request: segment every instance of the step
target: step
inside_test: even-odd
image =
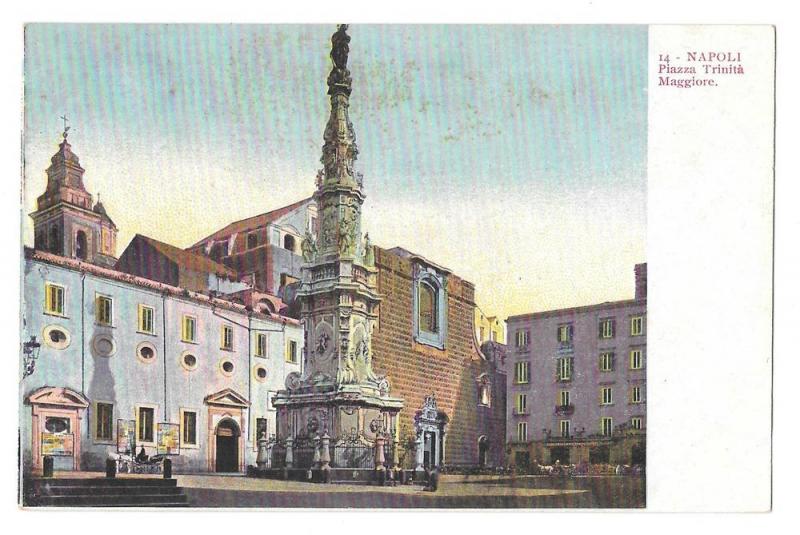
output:
[[[141,507],[182,505],[189,503],[186,494],[164,495],[157,494],[143,495],[115,494],[100,496],[87,494],[87,495],[53,496],[44,496],[29,498],[28,505],[35,506],[70,507],[77,506],[98,507],[111,506],[115,507],[124,506],[137,506]]]
[[[177,479],[173,478],[169,479],[165,479],[160,477],[144,478],[101,478],[34,478],[26,480],[34,486],[42,485],[52,485],[85,486],[93,487],[100,486],[112,487],[149,485],[152,486],[177,486]]]
[[[42,486],[35,490],[31,494],[37,496],[58,496],[81,495],[140,495],[144,494],[157,495],[173,495],[182,493],[182,488],[175,486],[155,486],[151,485],[133,486],[111,487],[94,487],[62,485],[55,486]]]

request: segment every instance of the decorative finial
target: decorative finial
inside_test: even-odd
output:
[[[64,123],[64,130],[62,134],[63,139],[66,140],[68,135],[68,131],[72,128],[67,125],[68,120],[69,120],[65,113],[64,115],[60,116]]]

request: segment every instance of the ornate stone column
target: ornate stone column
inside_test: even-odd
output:
[[[256,461],[257,467],[259,470],[264,471],[268,467],[269,457],[267,445],[268,441],[264,432],[261,436],[258,440],[258,453]]]
[[[291,436],[286,439],[286,444],[285,467],[287,468],[293,468],[293,444],[294,440]]]
[[[320,452],[321,444],[321,440],[318,434],[314,438],[314,452],[312,462],[312,466],[317,469],[320,468],[321,462],[321,450]]]
[[[320,468],[322,472],[322,481],[326,483],[330,482],[330,463],[331,459],[330,454],[330,437],[326,430],[321,438]]]
[[[419,473],[423,471],[424,455],[423,433],[421,431],[417,436],[415,445],[416,463],[415,472]]]
[[[375,443],[375,469],[380,471],[385,470],[385,462],[384,451],[385,437],[380,433],[376,436]]]

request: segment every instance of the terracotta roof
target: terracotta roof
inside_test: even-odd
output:
[[[312,200],[312,197],[308,197],[287,206],[282,207],[269,212],[233,222],[222,229],[200,240],[190,247],[190,249],[197,247],[211,240],[220,240],[234,234],[248,231],[263,227],[277,219],[289,213],[303,205],[303,204]]]
[[[90,273],[96,276],[129,284],[168,294],[198,303],[221,308],[243,314],[250,314],[254,317],[276,320],[293,325],[300,325],[300,321],[293,318],[274,313],[266,314],[256,311],[250,311],[243,305],[182,288],[92,264],[87,263],[74,259],[25,247],[24,254],[26,259],[59,266],[68,269]]]
[[[137,233],[133,240],[139,239],[143,240],[153,247],[180,267],[187,270],[218,274],[227,276],[232,279],[238,280],[238,275],[236,271],[225,266],[205,256],[185,250]]]

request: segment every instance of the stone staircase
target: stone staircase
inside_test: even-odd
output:
[[[27,507],[188,507],[187,497],[182,488],[177,486],[177,480],[158,478],[37,478],[27,479],[24,483],[24,498],[23,505]]]

